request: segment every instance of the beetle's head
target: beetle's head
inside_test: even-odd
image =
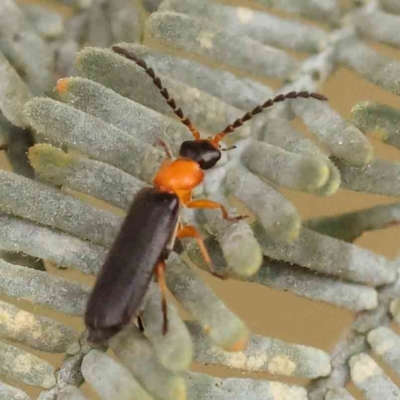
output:
[[[221,157],[221,151],[218,144],[214,144],[211,140],[203,139],[205,140],[200,139],[196,140],[189,140],[182,143],[180,149],[179,154],[181,157],[188,158],[198,163],[201,169],[206,170],[214,167]]]

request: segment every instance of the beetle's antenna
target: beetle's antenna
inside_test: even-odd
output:
[[[148,67],[146,62],[136,56],[133,52],[119,46],[112,46],[112,50],[128,59],[133,61],[147,73],[153,81],[153,82],[157,87],[169,106],[180,120],[191,132],[196,140],[200,139],[200,135],[199,131],[195,128],[190,119],[184,115],[182,110],[176,106],[175,100],[170,96],[168,90],[164,88],[161,81],[159,77],[157,77],[154,71],[151,67]]]
[[[261,105],[255,107],[252,111],[248,112],[241,118],[239,118],[229,125],[222,131],[213,137],[211,140],[214,145],[218,145],[219,142],[228,134],[232,132],[236,129],[240,127],[246,122],[256,115],[260,113],[265,109],[270,107],[276,103],[284,101],[288,99],[305,98],[312,98],[321,101],[327,101],[328,99],[324,96],[320,94],[311,92],[304,91],[298,92],[293,91],[286,94],[281,94],[273,98],[268,100]]]

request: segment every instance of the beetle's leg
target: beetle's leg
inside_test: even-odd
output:
[[[188,225],[180,227],[180,228],[177,233],[177,238],[181,239],[189,237],[194,238],[197,240],[200,250],[205,261],[211,266],[212,262],[207,250],[205,246],[201,235],[197,230],[195,227]]]
[[[158,144],[162,147],[168,159],[172,159],[172,153],[168,145],[163,139],[159,138],[157,138],[157,140]]]
[[[181,239],[188,237],[195,238],[197,242],[203,257],[209,267],[211,274],[221,279],[225,279],[226,277],[215,272],[211,259],[207,250],[205,246],[201,235],[194,226],[187,225],[185,226],[181,226],[177,233],[177,238]]]
[[[191,208],[197,208],[216,209],[220,209],[222,213],[222,215],[225,220],[232,221],[237,221],[249,217],[246,215],[241,215],[234,217],[229,216],[229,215],[225,207],[221,204],[217,202],[211,200],[205,199],[199,199],[201,200],[196,200],[192,201],[187,204],[185,204],[186,207]]]
[[[159,288],[160,288],[162,305],[163,321],[163,335],[167,334],[168,328],[168,320],[167,309],[166,294],[167,288],[165,280],[165,272],[166,266],[164,261],[160,261],[156,266],[155,269],[155,273],[157,277]]]
[[[142,318],[139,314],[137,317],[137,319],[138,327],[141,332],[144,332],[145,328],[144,327],[144,323]]]

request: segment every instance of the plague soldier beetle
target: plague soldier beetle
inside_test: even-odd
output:
[[[135,197],[131,206],[101,270],[89,299],[85,316],[85,323],[89,331],[88,340],[93,343],[107,340],[120,331],[139,311],[153,275],[157,277],[162,296],[163,334],[167,332],[168,327],[167,310],[165,297],[166,291],[165,276],[165,262],[173,248],[175,239],[191,237],[196,239],[203,256],[210,267],[210,271],[215,275],[210,258],[199,233],[194,226],[182,225],[180,218],[180,207],[214,209],[220,209],[225,220],[236,221],[245,216],[230,217],[222,204],[206,199],[192,200],[191,193],[204,179],[204,170],[214,167],[221,157],[221,152],[229,149],[220,149],[220,143],[223,138],[257,114],[277,103],[287,99],[304,98],[312,98],[322,101],[328,100],[320,94],[307,92],[291,92],[268,100],[232,123],[215,136],[202,140],[199,132],[176,104],[152,69],[148,67],[145,61],[138,58],[131,52],[119,46],[113,46],[113,51],[126,58],[133,61],[147,73],[175,114],[193,135],[194,139],[186,141],[181,144],[178,158],[174,160],[165,143],[161,142],[167,157],[156,174],[153,183],[154,187],[142,189]]]

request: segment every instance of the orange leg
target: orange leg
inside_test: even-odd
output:
[[[242,219],[247,218],[247,215],[242,215],[235,217],[230,217],[225,207],[221,204],[217,202],[211,200],[205,199],[199,199],[201,200],[196,200],[192,201],[187,204],[184,205],[189,208],[197,208],[216,209],[220,209],[222,213],[222,215],[225,220],[232,221],[237,221]]]
[[[160,261],[156,266],[155,269],[155,273],[157,277],[158,283],[160,289],[162,301],[163,324],[163,335],[167,334],[168,328],[168,318],[167,311],[166,294],[167,288],[165,280],[165,272],[166,266],[164,261]]]
[[[187,225],[188,226],[180,226],[180,227],[177,233],[177,238],[181,239],[189,237],[196,239],[201,252],[204,259],[207,263],[209,267],[211,274],[221,279],[225,279],[225,277],[215,272],[212,263],[211,259],[202,239],[201,235],[195,227]]]

